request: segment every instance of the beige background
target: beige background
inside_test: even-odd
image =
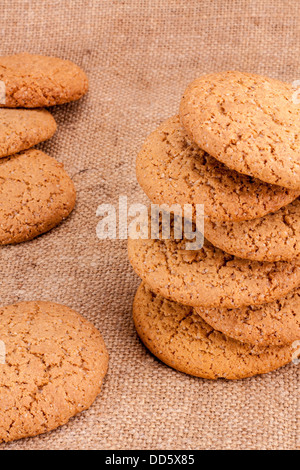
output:
[[[47,435],[0,447],[4,449],[294,449],[300,444],[299,367],[289,366],[273,374],[236,383],[206,381],[186,376],[167,368],[148,353],[136,337],[131,318],[131,303],[139,282],[128,264],[125,241],[101,242],[96,238],[96,209],[99,204],[117,201],[119,194],[128,195],[131,201],[143,201],[144,197],[135,180],[135,157],[146,135],[164,119],[177,112],[180,98],[188,82],[202,73],[233,68],[266,74],[289,81],[300,79],[300,2],[296,0],[207,1],[185,0],[99,0],[59,1],[1,0],[0,5],[0,54],[10,54],[22,51],[53,55],[73,60],[84,68],[90,79],[90,93],[80,102],[52,110],[60,127],[55,137],[42,147],[65,164],[78,189],[78,202],[76,210],[68,221],[50,233],[28,244],[1,249],[1,305],[23,300],[41,299],[62,302],[76,309],[92,321],[102,332],[111,354],[110,369],[102,394],[90,410],[71,421],[69,425]]]

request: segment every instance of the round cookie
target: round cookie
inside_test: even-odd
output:
[[[7,442],[48,432],[68,422],[70,418],[91,406],[99,393],[108,368],[108,354],[102,337],[97,329],[80,315],[67,307],[49,302],[26,302],[0,308],[0,338],[5,347],[5,364],[0,363],[0,442]]]
[[[20,107],[31,108],[52,106],[61,104],[80,99],[88,91],[88,80],[82,69],[70,61],[52,57],[24,53],[15,55],[0,57],[0,82],[3,82],[5,87],[5,101],[2,106],[10,108]]]
[[[44,110],[7,109],[1,107],[0,112],[0,158],[15,154],[34,146],[52,137],[58,127],[53,117],[48,111]]]
[[[254,350],[251,346],[229,338],[212,328],[194,312],[193,308],[169,301],[152,293],[148,287],[143,284],[139,287],[134,301],[133,316],[138,335],[149,350],[162,361],[171,367],[184,373],[208,379],[226,378],[232,380],[240,379],[270,372],[291,362],[292,358],[292,348],[288,346],[280,348],[265,348],[259,352]]]
[[[41,151],[32,149],[11,157],[0,159],[0,245],[14,244],[30,240],[56,226],[69,215],[75,206],[76,192],[72,181],[64,170],[63,165]]]
[[[209,220],[205,220],[205,237],[212,243],[219,248],[233,255],[246,259],[260,261],[291,261],[296,259],[300,260],[300,200],[298,199],[287,206],[274,213],[270,214],[258,219],[240,222],[220,222]]]
[[[156,294],[177,302],[195,307],[199,306],[236,308],[251,305],[258,305],[274,301],[282,297],[292,290],[300,285],[300,264],[295,261],[291,262],[283,262],[267,263],[244,260],[230,255],[215,247],[205,239],[202,250],[186,250],[186,240],[176,240],[172,238],[167,240],[155,239],[135,239],[129,238],[128,247],[129,260],[136,273],[143,279]]]
[[[300,105],[292,98],[295,92],[292,85],[258,75],[233,71],[204,75],[190,84],[184,94],[180,108],[181,121],[190,138],[211,155],[232,169],[244,174],[252,176],[271,184],[275,184],[296,190],[300,190]]]
[[[275,211],[293,201],[300,193],[274,185],[270,185],[248,176],[241,174],[230,169],[192,143],[187,140],[187,136],[179,121],[179,117],[175,116],[166,121],[148,137],[137,159],[137,178],[140,185],[153,203],[171,205],[175,203],[184,206],[184,204],[204,204],[205,213],[209,218],[221,221],[234,221],[254,219]]]
[[[284,297],[271,303],[258,306],[249,306],[238,309],[212,308],[203,308],[197,307],[195,310],[207,323],[215,329],[222,332],[232,338],[248,344],[262,346],[284,346],[300,340],[300,288],[298,287]]]

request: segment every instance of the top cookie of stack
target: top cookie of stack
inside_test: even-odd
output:
[[[219,161],[235,171],[296,192],[300,190],[300,107],[293,98],[295,91],[291,85],[275,80],[255,75],[238,72],[226,72],[219,74],[209,75],[194,81],[187,89],[182,100],[180,110],[181,121],[189,137]],[[220,218],[215,221],[208,220],[206,226],[206,237],[217,246],[234,255],[251,260],[266,261],[291,260],[300,257],[300,249],[298,240],[300,211],[299,202],[297,201],[272,214],[255,221],[239,223],[232,219],[225,223]]]
[[[300,224],[300,142],[300,106],[292,99],[295,91],[291,85],[257,75],[238,72],[225,72],[203,76],[190,84],[181,101],[179,116],[170,118],[148,137],[137,159],[137,179],[153,203],[170,205],[204,204],[206,241],[202,250],[190,252],[185,249],[185,240],[129,240],[129,259],[134,269],[155,295],[192,307],[210,325],[237,341],[257,347],[289,347],[295,341],[300,340],[300,316],[297,312],[300,281],[300,243],[298,239]],[[155,353],[155,348],[164,349],[158,342],[154,330],[150,349]],[[145,337],[144,322],[137,327],[141,337]],[[180,322],[175,329],[175,334],[182,327]],[[150,307],[145,315],[152,318]],[[180,362],[174,349],[172,356]],[[203,345],[199,344],[199,357]],[[165,332],[162,322],[159,327]]]
[[[74,185],[60,163],[39,150],[27,150],[52,137],[57,128],[54,118],[48,111],[41,109],[20,109],[24,108],[38,108],[58,105],[79,99],[88,91],[88,81],[86,75],[78,66],[69,61],[56,58],[24,53],[11,56],[0,57],[0,220],[0,245],[19,243],[33,238],[51,229],[68,216],[74,207],[76,196]]]

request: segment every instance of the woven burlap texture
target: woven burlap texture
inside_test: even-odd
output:
[[[136,336],[131,316],[132,301],[139,281],[128,264],[126,241],[99,241],[96,236],[96,208],[102,203],[116,203],[120,195],[128,195],[129,202],[146,201],[135,177],[135,158],[144,138],[163,120],[177,112],[181,96],[187,84],[194,78],[206,72],[230,69],[237,69],[260,73],[289,81],[300,79],[300,4],[298,0],[206,1],[186,0],[92,0],[35,2],[28,0],[5,0],[0,3],[0,45],[1,55],[25,51],[68,58],[83,67],[90,79],[90,93],[79,102],[52,109],[60,127],[55,137],[41,148],[63,163],[75,182],[78,192],[78,203],[75,211],[68,221],[49,233],[32,242],[18,246],[1,248],[1,304],[37,299],[57,301],[69,305],[91,320],[102,332],[111,355],[110,369],[101,395],[90,410],[75,418],[67,425],[49,434],[0,447],[7,449],[294,449],[300,446],[299,387],[300,367],[291,365],[271,374],[234,383],[224,381],[210,382],[175,372],[158,361],[145,349]]]

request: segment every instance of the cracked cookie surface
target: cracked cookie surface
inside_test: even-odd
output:
[[[56,226],[69,215],[75,206],[76,194],[74,184],[65,171],[62,164],[39,150],[31,149],[14,156],[0,159],[0,245],[15,244],[30,240],[48,231]]]
[[[245,343],[261,346],[284,346],[300,340],[300,288],[296,288],[285,296],[279,299],[274,302],[258,306],[249,306],[238,309],[210,308],[203,308],[197,307],[195,310],[208,324],[217,330],[222,332],[230,337]]]
[[[224,378],[234,380],[270,372],[291,362],[292,358],[292,351],[289,346],[278,348],[265,348],[259,351],[255,351],[252,346],[248,345],[227,337],[211,327],[190,307],[181,305],[154,294],[146,285],[142,284],[139,288],[135,297],[133,308],[133,317],[137,332],[145,346],[157,357],[169,366],[181,372],[199,377],[210,379]]]
[[[80,315],[67,307],[49,302],[26,302],[0,308],[0,338],[6,347],[5,364],[0,364],[0,442],[7,442],[48,432],[68,422],[71,417],[91,406],[100,391],[108,366],[108,354],[102,337],[97,329]]]
[[[71,61],[53,57],[23,53],[15,55],[0,57],[0,81],[4,82],[5,86],[5,94],[6,98],[5,103],[0,106],[10,108],[21,107],[30,108],[45,107],[62,104],[79,99],[88,91],[88,80],[83,70]]]
[[[272,263],[251,261],[238,258],[224,252],[205,240],[202,250],[186,250],[186,239],[176,240],[172,237],[166,240],[156,239],[135,239],[129,238],[128,245],[129,260],[136,273],[146,282],[155,293],[174,301],[191,306],[225,307],[229,308],[263,304],[277,300],[300,285],[300,263],[296,261],[288,262],[276,262]]]
[[[48,111],[44,110],[9,109],[2,108],[0,110],[0,158],[15,154],[34,146],[52,137],[58,127],[53,117]]]
[[[206,220],[205,225],[205,237],[212,243],[219,248],[233,255],[246,259],[260,261],[291,261],[296,259],[300,260],[300,199],[297,200],[275,212],[258,219],[240,222],[219,222],[210,220]]]
[[[180,108],[181,121],[190,138],[211,155],[232,169],[244,174],[252,176],[266,182],[297,190],[300,190],[300,105],[295,103],[293,97],[295,91],[291,85],[280,81],[253,74],[233,71],[206,75],[196,80],[189,85],[183,97]]]
[[[193,204],[194,208],[196,204],[204,204],[205,213],[209,218],[223,221],[228,220],[233,221],[254,219],[274,211],[288,204],[299,196],[299,192],[294,191],[274,185],[270,185],[253,178],[229,169],[225,165],[209,155],[195,144],[188,142],[186,133],[180,123],[179,117],[175,116],[167,120],[155,131],[146,140],[136,162],[138,182],[152,202],[158,204]]]

